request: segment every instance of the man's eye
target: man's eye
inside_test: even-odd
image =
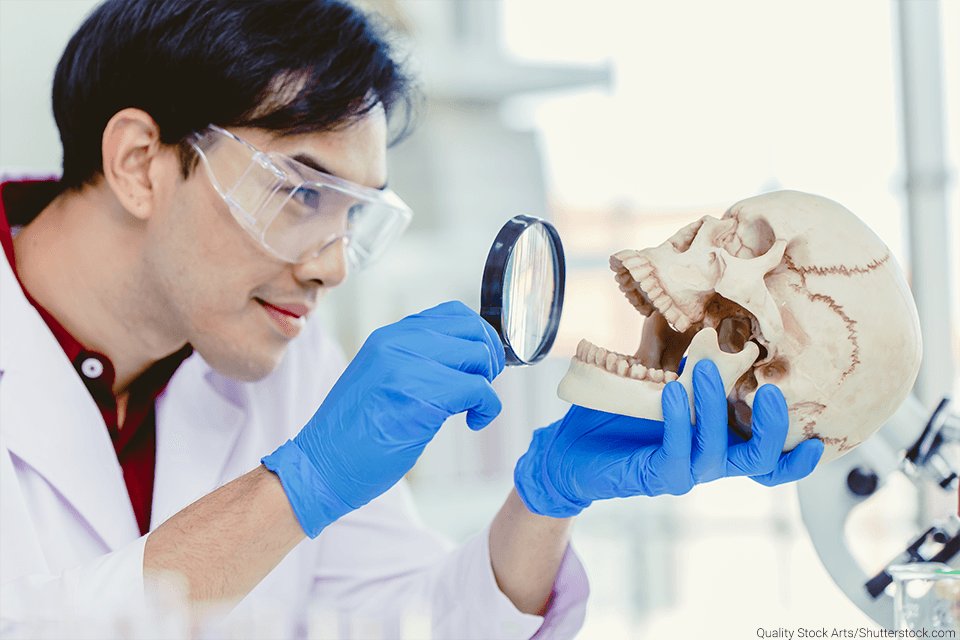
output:
[[[305,207],[313,209],[319,206],[321,195],[319,190],[306,188],[301,188],[296,190],[292,197],[300,204]]]

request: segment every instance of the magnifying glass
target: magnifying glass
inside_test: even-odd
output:
[[[544,358],[552,347],[559,325],[564,297],[565,267],[564,255],[559,235],[553,225],[534,216],[518,215],[510,220],[501,228],[488,254],[482,278],[480,315],[496,329],[504,346],[507,365],[530,365]]]

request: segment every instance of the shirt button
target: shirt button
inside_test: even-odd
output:
[[[84,360],[81,365],[81,371],[87,378],[95,379],[102,375],[104,368],[103,364],[96,358],[91,357]]]

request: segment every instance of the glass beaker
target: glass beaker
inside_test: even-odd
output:
[[[948,630],[960,632],[960,573],[946,564],[935,562],[920,562],[901,565],[891,566],[887,570],[893,578],[896,588],[894,599],[894,611],[895,629],[900,630]]]

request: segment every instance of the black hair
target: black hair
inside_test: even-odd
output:
[[[326,0],[107,0],[86,19],[68,44],[57,66],[53,87],[53,108],[63,147],[62,190],[77,189],[96,182],[102,174],[102,134],[112,115],[127,107],[136,107],[150,114],[159,127],[161,143],[180,146],[183,174],[189,176],[188,138],[208,125],[257,127],[289,134],[331,130],[381,103],[389,116],[401,106],[404,120],[396,140],[409,132],[415,89],[391,50],[383,25],[344,1]]]

